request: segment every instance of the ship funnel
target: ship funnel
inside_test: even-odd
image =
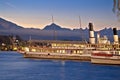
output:
[[[118,44],[118,40],[117,29],[115,28],[113,28],[113,32],[114,44]]]
[[[113,28],[113,34],[116,35],[117,35],[117,29],[115,28]]]
[[[98,32],[97,35],[97,43],[100,43],[100,32]]]
[[[91,23],[89,23],[89,30],[92,31],[93,31],[93,24]]]
[[[89,23],[89,41],[91,44],[95,44],[95,38],[94,34],[93,25],[92,23]]]

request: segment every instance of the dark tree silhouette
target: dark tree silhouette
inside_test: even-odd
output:
[[[119,22],[120,20],[120,0],[113,0],[113,12],[117,15]]]

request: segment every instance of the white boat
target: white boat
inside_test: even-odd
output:
[[[94,50],[96,51],[92,51],[91,56],[91,63],[102,64],[113,64],[120,65],[120,51],[114,50],[102,51],[104,50]]]
[[[24,57],[27,58],[31,58],[44,59],[54,59],[67,60],[79,60],[90,61],[90,54],[86,54],[82,55],[78,54],[70,54],[56,53],[52,53],[38,52],[28,52],[24,54]]]
[[[118,49],[120,50],[120,46],[118,37],[116,28],[113,28],[113,34],[114,32],[113,39],[114,37],[114,41],[111,45],[109,38],[108,40],[107,36],[102,37],[101,38],[99,32],[97,35],[97,44],[96,41],[95,36],[93,28],[93,24],[91,23],[89,23],[89,42],[86,43],[86,41],[68,41],[52,40],[31,40],[30,38],[29,42],[29,44],[30,42],[29,47],[24,47],[26,48],[22,51],[25,51],[24,57],[29,58],[37,58],[54,59],[63,59],[80,60],[84,60],[84,57],[87,57],[87,60],[91,60],[92,63],[110,64],[120,64],[120,51],[117,51]],[[89,54],[91,56],[81,56],[84,55]],[[112,50],[113,48],[114,50]],[[116,48],[117,50],[115,50]],[[86,61],[86,58],[85,59]]]

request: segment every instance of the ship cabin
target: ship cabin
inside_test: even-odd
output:
[[[40,52],[55,53],[61,53],[65,54],[63,53],[74,54],[81,54],[88,53],[88,54],[93,50],[100,50],[98,49],[103,50],[114,50],[112,49],[120,50],[120,45],[118,44],[111,44],[107,43],[107,44],[102,43],[92,44],[81,41],[67,41],[53,40],[29,40],[29,50],[26,51],[35,52]]]
[[[46,52],[50,53],[48,52],[57,53],[61,53],[76,54],[82,54],[83,53],[87,50],[89,50],[94,49],[94,45],[91,45],[85,42],[81,41],[65,41],[51,40],[30,40],[29,43],[29,51],[36,52]]]

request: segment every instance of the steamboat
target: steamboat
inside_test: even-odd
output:
[[[114,37],[113,35],[114,39],[114,42],[111,49],[109,46],[108,50],[103,50],[100,48],[96,48],[96,50],[93,50],[91,53],[91,63],[102,64],[115,64],[120,65],[120,51],[119,46],[120,48],[119,43],[119,41],[116,28],[113,28]],[[99,34],[98,37],[99,39]]]
[[[114,36],[113,34],[114,42],[112,43],[111,44],[109,40],[105,35],[104,37],[100,37],[100,33],[98,31],[97,38],[96,40],[95,37],[95,36],[93,28],[93,24],[91,23],[89,23],[89,42],[72,41],[64,41],[52,40],[54,41],[48,40],[29,40],[30,46],[25,48],[25,54],[23,54],[25,58],[32,58],[49,59],[56,59],[73,60],[84,60],[91,61],[93,63],[98,63],[100,64],[104,62],[107,62],[107,64],[118,64],[120,63],[119,58],[120,48],[119,41],[116,28],[113,28],[113,32]],[[99,61],[102,60],[104,61]],[[117,56],[116,54],[117,52]]]

